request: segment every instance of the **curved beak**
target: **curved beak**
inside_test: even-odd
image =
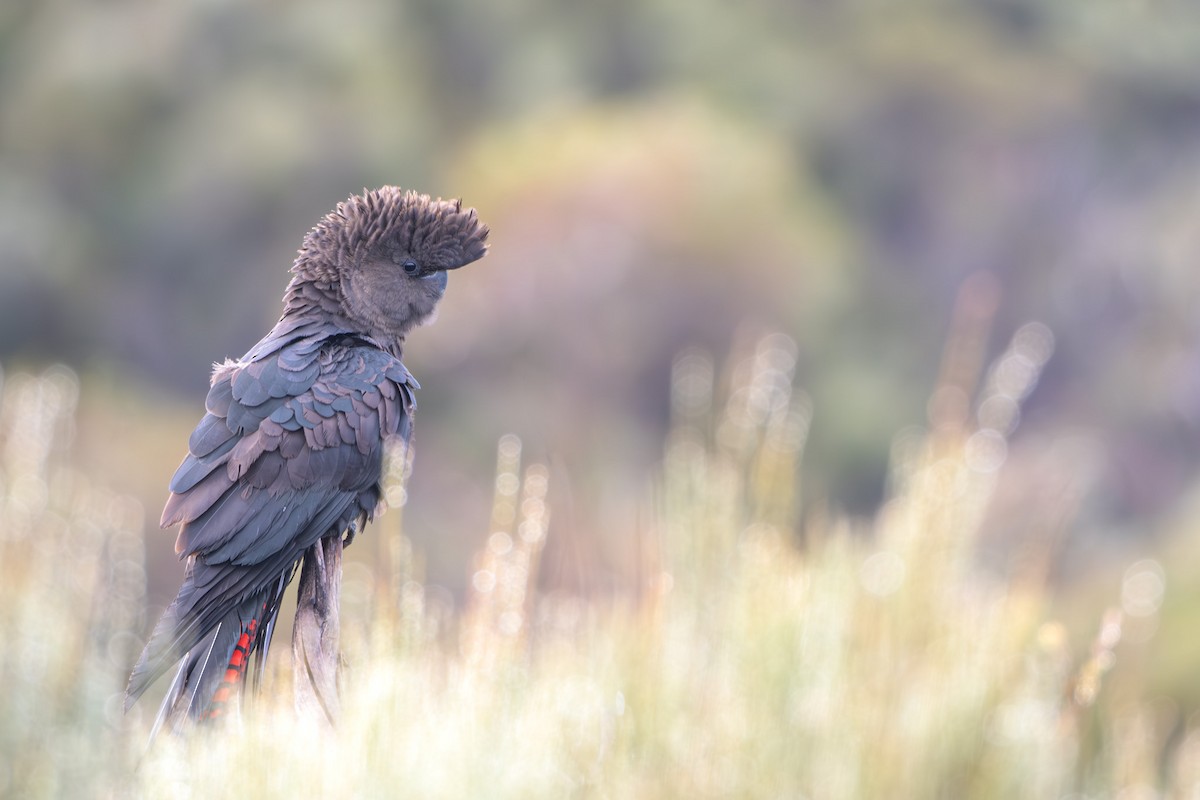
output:
[[[431,287],[440,295],[444,293],[448,283],[448,273],[444,270],[441,270],[422,277],[421,280]]]

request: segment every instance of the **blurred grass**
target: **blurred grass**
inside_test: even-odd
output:
[[[271,797],[1124,797],[1193,796],[1200,779],[1200,737],[1183,724],[1167,735],[1152,697],[1134,681],[1115,703],[1104,690],[1121,646],[1122,616],[1099,603],[1083,611],[1090,627],[1077,631],[1054,617],[1047,567],[1053,540],[1005,574],[981,566],[977,549],[1018,412],[1053,344],[1046,328],[1029,324],[987,373],[975,403],[966,394],[978,371],[968,335],[948,349],[927,432],[898,439],[888,502],[873,520],[855,522],[813,509],[799,522],[797,464],[812,418],[808,400],[792,391],[795,344],[783,335],[768,336],[739,348],[723,371],[699,350],[682,353],[671,372],[673,428],[638,540],[639,581],[633,592],[600,600],[537,591],[538,563],[549,529],[548,470],[536,463],[522,470],[519,439],[500,441],[491,531],[472,568],[468,607],[456,617],[421,585],[420,564],[394,527],[395,510],[373,534],[391,536],[375,570],[348,570],[344,620],[344,716],[336,732],[294,718],[283,660],[275,657],[266,692],[249,704],[235,731],[205,730],[144,749],[150,704],[122,717],[120,693],[144,628],[141,511],[137,505],[96,487],[70,465],[78,381],[62,368],[7,379],[0,414],[0,788],[2,796]],[[1155,600],[1152,569],[1143,566],[1124,586],[1135,600]],[[1069,513],[1069,492],[1054,513]]]

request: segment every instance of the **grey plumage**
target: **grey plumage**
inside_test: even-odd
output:
[[[246,633],[261,666],[283,593],[305,551],[325,537],[338,535],[371,519],[381,495],[380,478],[384,439],[410,437],[417,384],[399,358],[410,329],[430,319],[446,287],[446,273],[484,256],[488,231],[471,208],[386,186],[343,201],[307,234],[294,264],[279,323],[242,358],[215,366],[204,416],[189,439],[189,451],[173,478],[161,525],[180,525],[175,549],[186,562],[184,584],[155,629],[129,680],[127,708],[174,662],[184,660],[160,712],[159,723],[204,717],[240,636]]]

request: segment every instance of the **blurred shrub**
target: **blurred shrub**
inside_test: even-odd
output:
[[[1186,725],[1168,740],[1157,701],[1131,680],[1116,703],[1106,689],[1133,651],[1121,644],[1122,618],[1093,606],[1085,616],[1100,633],[1069,629],[1052,616],[1045,572],[1035,558],[1007,575],[981,570],[974,559],[1013,421],[996,397],[1020,398],[1032,384],[1047,341],[1036,328],[1020,331],[992,376],[976,416],[944,401],[934,429],[897,447],[891,499],[864,532],[836,517],[809,519],[801,549],[788,533],[796,523],[796,465],[810,424],[807,399],[791,390],[796,344],[778,334],[754,342],[723,371],[699,350],[682,354],[671,371],[673,426],[637,558],[638,593],[619,601],[536,589],[547,529],[549,472],[537,463],[522,470],[520,441],[510,436],[501,442],[489,539],[474,564],[467,609],[457,617],[422,583],[414,557],[396,537],[375,569],[347,568],[345,715],[336,730],[311,727],[291,715],[286,673],[275,662],[266,693],[248,706],[236,730],[201,730],[186,738],[163,738],[133,767],[146,732],[141,713],[121,720],[120,690],[142,626],[137,507],[89,486],[63,459],[77,385],[66,371],[9,378],[0,408],[0,633],[5,641],[0,677],[8,688],[0,721],[4,793],[22,797],[114,795],[208,797],[230,793],[335,797],[418,795],[424,797],[861,796],[1047,797],[1193,791],[1200,772],[1196,734]],[[1127,612],[1155,614],[1154,572],[1140,566],[1126,577]],[[950,368],[941,389],[945,399],[956,377]]]
[[[65,454],[72,435],[78,384],[70,371],[56,367],[39,376],[11,375],[0,396],[0,642],[0,721],[0,794],[13,797],[85,796],[128,775],[122,688],[132,659],[140,647],[145,581],[139,505],[99,487],[72,467]]]

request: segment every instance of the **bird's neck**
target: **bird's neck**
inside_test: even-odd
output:
[[[365,330],[363,325],[347,316],[343,309],[340,286],[334,284],[295,276],[289,284],[284,296],[284,309],[278,325],[293,325],[300,326],[317,320],[333,334],[351,334],[368,339],[397,359],[401,359],[405,335],[381,334],[377,331]]]
[[[289,283],[284,296],[284,309],[281,321],[291,318],[326,319],[335,323],[344,323],[350,330],[351,324],[342,311],[340,287],[334,284],[303,278],[296,276]]]

